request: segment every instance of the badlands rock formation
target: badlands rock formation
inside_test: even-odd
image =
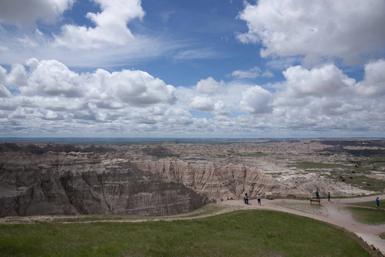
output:
[[[136,165],[142,170],[148,173],[159,175],[165,181],[172,181],[183,184],[187,187],[192,189],[202,195],[206,195],[210,200],[239,199],[246,191],[252,198],[267,192],[278,195],[282,190],[282,186],[270,176],[264,174],[254,167],[249,167],[239,164],[224,164],[212,162],[190,162],[166,158],[161,160],[149,160],[136,162]]]
[[[334,196],[350,196],[361,195],[383,190],[385,169],[385,143],[378,142],[366,144],[359,142],[349,143],[309,141],[288,141],[205,143],[188,142],[178,143],[116,144],[93,145],[8,143],[0,144],[0,216],[16,215],[71,214],[120,214],[167,215],[188,212],[203,205],[208,202],[242,198],[245,192],[252,197],[259,195],[266,198],[287,197],[309,198],[317,189],[323,196],[330,192]]]
[[[170,215],[190,211],[201,206],[206,202],[206,198],[178,183],[163,181],[156,176],[149,174],[143,174],[136,166],[125,160],[111,160],[98,155],[86,153],[56,153],[50,152],[42,154],[36,154],[16,152],[3,153],[1,158],[0,187],[0,216],[19,215],[81,214],[129,214],[152,215]]]

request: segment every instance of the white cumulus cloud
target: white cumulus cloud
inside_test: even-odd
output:
[[[329,64],[318,67],[309,70],[300,66],[296,66],[286,69],[283,73],[286,80],[286,86],[288,90],[292,92],[295,96],[305,96],[309,95],[314,96],[332,96],[343,92],[341,91],[345,90],[345,92],[355,84],[355,80],[350,78],[343,73],[340,69],[333,64]]]
[[[194,97],[190,105],[192,108],[197,109],[203,111],[213,111],[215,106],[213,100],[208,97],[202,96],[197,96],[195,97]]]
[[[144,15],[140,0],[94,0],[100,7],[102,11],[98,13],[87,13],[87,18],[93,22],[95,26],[91,27],[72,25],[64,25],[60,35],[56,36],[56,44],[70,48],[79,48],[83,49],[98,48],[107,45],[123,45],[129,43],[134,37],[127,25],[127,23],[136,18],[142,18]]]
[[[381,59],[373,62],[371,62],[365,65],[365,77],[363,81],[359,83],[358,88],[358,92],[363,95],[370,96],[376,96],[380,97],[384,95],[385,93],[385,59]]]
[[[256,114],[267,113],[272,111],[272,105],[271,107],[272,99],[272,95],[270,92],[263,88],[259,86],[254,86],[243,92],[242,97],[240,104],[246,111]]]
[[[381,0],[341,0],[337,1],[333,0],[316,1],[302,0],[260,0],[255,4],[247,4],[239,17],[247,23],[248,31],[237,36],[241,41],[247,43],[261,42],[264,48],[260,51],[262,56],[279,56],[283,57],[302,56],[310,60],[326,57],[327,58],[333,57],[341,58],[349,62],[383,50],[385,39],[385,1]]]
[[[211,77],[208,77],[208,78],[200,80],[197,84],[196,87],[198,92],[204,94],[212,94],[218,92],[223,85],[222,84],[222,83],[217,81]]]

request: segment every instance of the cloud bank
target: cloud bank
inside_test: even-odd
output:
[[[347,75],[335,65],[331,63],[309,69],[302,66],[293,66],[283,71],[284,81],[269,85],[246,84],[238,81],[218,81],[211,77],[198,81],[196,85],[189,88],[170,85],[161,79],[139,70],[123,70],[111,72],[101,69],[83,73],[76,72],[56,60],[43,60],[31,59],[24,63],[13,65],[10,69],[0,68],[0,122],[2,135],[11,135],[16,132],[23,135],[60,134],[72,134],[102,135],[108,133],[123,136],[157,133],[175,135],[210,135],[216,131],[241,135],[259,135],[268,131],[322,131],[339,130],[384,132],[384,121],[382,117],[385,110],[385,105],[381,97],[372,98],[373,93],[377,96],[385,94],[385,78],[383,74],[384,60],[380,59],[365,65],[364,80],[357,81]]]
[[[145,19],[145,13],[140,0],[92,0],[98,10],[85,14],[83,25],[61,20],[77,3],[72,0],[5,0],[0,2],[0,63],[6,65],[0,66],[0,136],[221,136],[246,136],[263,137],[276,136],[383,135],[385,131],[384,111],[385,77],[384,45],[385,41],[385,2],[381,0],[331,0],[319,1],[297,0],[261,0],[245,4],[236,19],[246,24],[248,30],[233,37],[237,45],[249,44],[261,53],[251,68],[225,70],[223,66],[224,78],[218,79],[216,72],[203,72],[195,84],[184,87],[167,83],[160,75],[154,76],[142,68],[123,69],[118,67],[134,67],[133,62],[140,58],[165,57],[170,51],[174,53],[170,61],[188,65],[195,74],[201,61],[218,55],[211,45],[192,48],[148,34],[142,34],[132,29],[133,21]],[[211,63],[203,67],[209,70]],[[254,81],[268,81],[261,84]],[[56,27],[48,32],[50,26]]]

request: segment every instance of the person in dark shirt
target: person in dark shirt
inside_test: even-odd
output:
[[[249,200],[248,195],[246,192],[244,198],[244,203],[246,204],[250,203],[247,201]]]
[[[320,195],[318,189],[317,189],[315,193],[317,199],[320,199]]]

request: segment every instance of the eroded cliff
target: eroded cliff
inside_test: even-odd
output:
[[[23,152],[2,152],[0,171],[0,216],[17,215],[86,214],[129,214],[152,215],[170,215],[190,211],[203,205],[207,198],[199,194],[179,183],[164,181],[155,175],[145,174],[129,161],[122,159],[110,159],[111,156],[102,155],[91,153],[59,153],[49,152],[37,155]]]
[[[167,181],[174,181],[182,184],[201,194],[208,196],[212,200],[217,200],[238,199],[246,192],[252,197],[268,193],[272,195],[282,192],[282,186],[270,176],[266,176],[257,169],[252,167],[248,167],[241,164],[227,164],[203,161],[201,162],[189,162],[166,158],[159,160],[155,160],[137,161],[136,164],[138,168],[148,173],[155,174]]]

